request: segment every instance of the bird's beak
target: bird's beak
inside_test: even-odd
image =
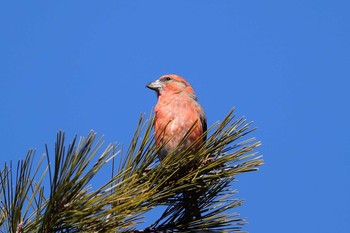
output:
[[[154,80],[156,81],[151,82],[146,85],[147,88],[157,91],[161,90],[162,86],[160,81],[158,80]]]

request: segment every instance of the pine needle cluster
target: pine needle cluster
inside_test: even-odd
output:
[[[207,139],[202,148],[194,153],[190,148],[170,155],[160,163],[156,155],[160,149],[155,146],[152,130],[154,119],[147,120],[141,116],[135,133],[127,150],[123,152],[120,145],[111,144],[102,150],[103,139],[96,140],[96,133],[92,131],[84,138],[76,138],[66,148],[65,135],[61,130],[58,134],[52,157],[47,145],[45,154],[35,163],[35,150],[29,150],[28,154],[14,166],[12,162],[5,164],[0,173],[0,232],[20,233],[29,232],[197,232],[241,232],[241,226],[247,222],[232,210],[241,205],[242,201],[234,197],[235,192],[232,188],[232,182],[237,174],[256,170],[264,162],[254,149],[261,144],[253,138],[245,139],[246,135],[253,131],[244,118],[236,119],[232,110],[224,120],[213,125],[207,132]],[[187,191],[195,191],[198,195],[198,201],[201,217],[197,219],[186,219],[183,194]],[[159,219],[152,223],[145,229],[139,229],[139,224],[146,221],[147,212],[160,206],[167,207]],[[109,164],[115,164],[111,178],[96,188],[90,188],[94,177],[104,169],[109,169]]]

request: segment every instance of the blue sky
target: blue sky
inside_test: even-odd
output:
[[[45,142],[52,148],[58,130],[62,128],[70,139],[75,135],[85,135],[92,129],[105,136],[106,143],[117,141],[127,146],[141,113],[149,113],[156,102],[155,94],[145,88],[145,84],[166,73],[175,73],[183,76],[192,84],[207,115],[209,125],[223,118],[233,106],[237,114],[253,121],[258,130],[251,134],[263,142],[260,152],[264,155],[265,165],[257,172],[239,176],[235,185],[239,190],[237,197],[245,199],[245,204],[236,210],[250,223],[243,229],[252,232],[311,232],[324,233],[335,232],[346,233],[350,227],[350,134],[349,88],[350,84],[350,1],[331,1],[322,0],[298,1],[185,0],[169,1],[96,1],[1,1],[0,6],[0,125],[1,167],[6,160],[23,158],[29,148],[36,147],[38,154],[43,154]]]

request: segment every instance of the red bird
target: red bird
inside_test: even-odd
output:
[[[187,81],[178,75],[170,74],[161,77],[157,80],[148,84],[147,87],[157,92],[158,101],[155,107],[155,137],[157,146],[162,147],[158,155],[160,160],[162,160],[169,154],[177,150],[187,149],[191,145],[196,142],[194,149],[197,150],[203,144],[206,138],[201,136],[207,129],[206,116],[200,104],[198,103],[196,95],[193,89]],[[195,190],[183,192],[183,204],[185,211],[182,219],[186,222],[201,218],[201,215],[198,203],[198,199],[201,194]],[[181,143],[185,136],[187,138]],[[186,136],[186,135],[190,130],[190,134]]]
[[[171,74],[162,76],[153,82],[149,83],[147,87],[157,92],[158,101],[155,107],[155,137],[157,146],[163,146],[159,153],[159,159],[162,160],[169,154],[176,149],[181,150],[188,148],[193,143],[197,141],[207,129],[206,116],[200,104],[198,103],[196,95],[190,84],[183,78],[177,75]],[[207,138],[202,137],[202,143],[199,141],[196,145],[196,149],[198,149]],[[179,146],[184,137],[189,131],[193,127],[190,134]]]

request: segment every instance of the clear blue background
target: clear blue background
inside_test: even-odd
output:
[[[76,134],[85,135],[92,129],[105,136],[106,143],[117,141],[127,146],[135,128],[140,113],[149,113],[156,102],[155,94],[145,88],[145,84],[166,73],[180,74],[192,84],[207,114],[209,125],[223,118],[232,107],[236,107],[236,114],[253,121],[259,129],[252,134],[264,143],[260,149],[266,163],[258,172],[241,175],[235,185],[239,190],[238,197],[246,200],[244,205],[236,210],[250,222],[244,229],[251,232],[288,233],[300,232],[323,233],[337,232],[348,233],[350,228],[350,134],[349,88],[350,84],[350,2],[345,0],[333,1],[329,0],[289,1],[266,0],[262,1],[223,0],[131,1],[77,1],[1,1],[0,6],[0,126],[1,167],[5,161],[23,159],[29,147],[36,147],[38,155],[44,153],[44,144],[48,143],[52,151],[57,131],[62,128],[70,139]]]

